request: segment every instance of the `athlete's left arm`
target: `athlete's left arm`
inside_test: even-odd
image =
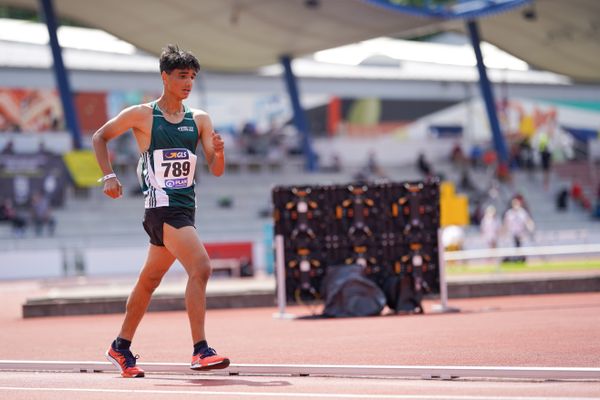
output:
[[[194,119],[198,128],[200,141],[201,141],[207,163],[212,174],[216,176],[221,176],[224,171],[225,160],[224,153],[224,143],[221,137],[214,131],[211,119],[207,113],[199,110],[194,110]]]

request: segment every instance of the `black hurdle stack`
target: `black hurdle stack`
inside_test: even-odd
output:
[[[389,307],[398,312],[423,312],[421,301],[424,295],[439,293],[438,229],[440,224],[439,180],[390,183],[354,183],[342,185],[278,186],[272,190],[275,235],[282,235],[284,239],[284,253],[286,297],[289,302],[303,302],[321,299],[321,285],[328,266],[357,264],[363,267],[364,275],[376,283],[385,293]]]

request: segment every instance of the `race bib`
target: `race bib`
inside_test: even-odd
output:
[[[186,188],[192,186],[194,182],[194,175],[197,156],[185,148],[176,148],[174,149],[158,149],[153,151],[154,169],[154,173],[158,184],[161,188],[172,189],[177,189]]]

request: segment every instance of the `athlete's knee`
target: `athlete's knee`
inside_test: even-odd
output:
[[[189,272],[189,279],[193,281],[201,284],[205,284],[211,276],[212,270],[211,265],[210,267],[210,262],[203,262],[195,265]]]
[[[138,281],[140,286],[145,290],[150,293],[153,293],[162,281],[162,276],[159,276],[141,275]]]

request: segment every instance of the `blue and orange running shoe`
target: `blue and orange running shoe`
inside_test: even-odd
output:
[[[225,357],[217,355],[216,351],[213,348],[207,347],[198,353],[193,355],[190,368],[193,370],[205,370],[222,369],[227,368],[230,364],[230,360]]]
[[[134,356],[130,350],[122,350],[116,349],[111,345],[105,354],[106,358],[113,364],[121,370],[121,376],[127,378],[131,378],[144,377],[145,375],[144,370],[136,366],[136,361],[139,357],[138,355]]]

